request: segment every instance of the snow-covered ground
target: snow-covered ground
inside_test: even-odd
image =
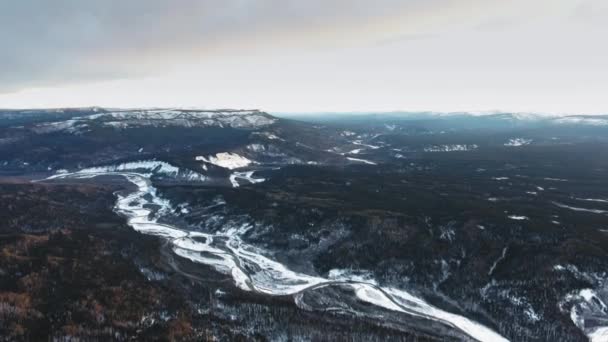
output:
[[[377,165],[377,163],[368,160],[357,158],[347,157],[348,160],[351,161],[362,163],[370,165]]]
[[[243,172],[234,172],[234,173],[230,175],[229,179],[233,187],[236,188],[240,186],[239,182],[238,181],[239,179],[244,180],[250,183],[251,184],[255,184],[260,183],[265,181],[265,179],[263,178],[254,178],[253,175],[255,171],[247,171]]]
[[[556,206],[561,208],[568,209],[573,211],[586,212],[598,214],[608,214],[608,210],[595,209],[589,208],[576,207],[553,201],[552,203]]]
[[[239,155],[235,153],[224,152],[214,155],[206,157],[202,156],[195,157],[196,161],[202,161],[232,170],[235,169],[246,167],[254,162],[245,157]]]
[[[506,144],[505,142],[504,146],[517,147],[527,145],[529,145],[532,141],[531,139],[519,138],[512,138],[514,139],[510,139]]]
[[[590,340],[590,342],[604,342],[608,341],[608,327],[599,327],[588,333],[588,336]]]
[[[589,337],[590,342],[604,342],[608,341],[608,307],[599,294],[594,289],[583,289],[574,293],[568,294],[564,300],[560,305],[563,307],[565,303],[573,303],[570,310],[570,315],[572,322]],[[585,319],[591,316],[590,323]]]
[[[126,217],[130,226],[139,232],[162,237],[168,240],[176,254],[198,263],[208,265],[220,272],[231,276],[236,286],[245,291],[253,291],[263,294],[275,296],[292,295],[296,302],[302,292],[326,286],[351,286],[357,299],[391,311],[399,312],[441,322],[458,329],[479,341],[508,341],[490,329],[465,317],[447,312],[433,306],[406,291],[390,287],[381,287],[372,279],[358,275],[350,276],[348,272],[333,272],[329,278],[295,272],[267,256],[272,254],[260,248],[246,243],[242,238],[247,231],[253,228],[250,224],[226,224],[218,232],[193,232],[158,222],[159,217],[174,208],[167,199],[160,198],[149,179],[149,174],[141,174],[115,169],[111,170],[97,169],[78,172],[57,174],[51,178],[90,178],[102,175],[118,175],[123,176],[137,187],[136,191],[127,195],[120,195],[115,207],[116,212]]]
[[[96,175],[101,173],[130,172],[134,172],[145,175],[149,177],[153,175],[160,175],[174,178],[182,180],[195,181],[203,181],[208,180],[206,176],[190,170],[182,169],[163,161],[151,160],[143,160],[139,161],[135,161],[109,165],[87,168],[78,171],[78,175],[86,175],[84,174]],[[56,175],[50,177],[50,179],[57,178],[62,178],[69,171],[61,169],[63,170],[57,170]]]
[[[470,145],[456,144],[454,145],[446,145],[432,146],[424,148],[425,153],[426,152],[444,152],[463,151],[467,151],[476,150],[479,146],[475,144]]]

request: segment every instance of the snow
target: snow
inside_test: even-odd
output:
[[[356,140],[352,142],[353,144],[366,147],[373,149],[378,149],[382,147],[380,146],[378,146],[364,143],[360,140]]]
[[[253,175],[255,171],[247,171],[245,172],[236,172],[232,174],[229,178],[229,179],[231,183],[234,188],[238,188],[240,185],[237,179],[242,179],[247,181],[252,184],[255,184],[260,183],[265,181],[265,179],[263,178],[253,178]]]
[[[125,129],[135,127],[166,127],[170,126],[189,127],[206,127],[210,126],[240,128],[246,129],[263,127],[275,123],[277,119],[256,110],[198,110],[175,108],[171,109],[146,109],[114,110],[100,113],[94,110],[95,114],[87,115],[60,122],[39,124],[33,129],[39,133],[46,133],[58,131],[65,131],[76,134],[82,133],[92,123],[116,129]]]
[[[251,144],[247,146],[247,148],[248,150],[254,152],[261,152],[265,151],[265,146],[261,144]]]
[[[579,295],[582,297],[588,302],[592,301],[595,297],[596,299],[596,292],[591,289],[584,289],[579,292]]]
[[[554,120],[555,123],[562,124],[576,124],[596,126],[608,126],[608,119],[604,118],[600,118],[582,117],[573,116],[571,117],[565,117]]]
[[[579,207],[575,207],[567,205],[557,202],[553,201],[552,203],[556,206],[562,208],[580,212],[587,212],[597,214],[608,214],[608,210],[592,209],[583,208]]]
[[[404,311],[401,307],[394,302],[382,292],[376,288],[366,284],[351,285],[355,289],[355,293],[358,298],[366,302],[394,311]]]
[[[608,340],[608,326],[606,327],[601,327],[597,328],[587,335],[589,336],[590,342],[607,342]]]
[[[204,181],[208,179],[205,176],[190,170],[185,169],[181,169],[166,162],[154,160],[140,160],[142,161],[137,161],[86,168],[78,171],[78,175],[81,176],[88,174],[93,176],[102,173],[114,173],[135,172],[144,173],[150,175],[159,175],[191,181]],[[68,172],[67,170],[57,170],[57,173],[49,179],[64,177]]]
[[[531,139],[517,138],[512,138],[514,139],[510,139],[506,144],[505,142],[504,146],[514,147],[518,147],[526,145],[529,145],[532,141]]]
[[[586,198],[575,198],[576,200],[583,201],[593,202],[604,203],[608,203],[608,200],[604,199]]]
[[[534,311],[531,307],[525,309],[524,313],[530,322],[537,322],[541,320],[542,318],[539,314]]]
[[[501,256],[496,260],[495,261],[491,267],[488,273],[488,276],[492,276],[493,273],[497,266],[506,256],[506,254],[508,250],[508,246],[506,247],[504,247],[502,251]]]
[[[441,321],[447,321],[463,331],[470,336],[479,341],[486,342],[503,342],[508,341],[507,339],[490,329],[464,317],[444,311],[428,304],[405,291],[390,288],[387,291],[397,303],[402,304],[410,308],[416,308],[417,311]]]
[[[364,282],[372,284],[377,285],[376,281],[373,278],[373,274],[369,271],[356,271],[348,269],[333,269],[328,272],[328,279],[332,280],[341,281],[353,281]]]
[[[608,326],[596,326],[597,323],[602,323],[606,321],[606,314],[608,311],[608,307],[594,289],[587,288],[569,294],[565,297],[564,301],[560,302],[560,309],[564,311],[564,305],[569,303],[573,304],[570,310],[570,317],[573,323],[586,334],[591,342],[595,342],[599,341],[604,342],[608,341]],[[575,267],[569,265],[567,269],[575,273],[580,273]],[[591,318],[587,323],[586,319],[587,317]]]
[[[437,145],[424,148],[425,153],[426,152],[444,152],[463,151],[467,151],[476,150],[479,146],[475,144],[469,145],[455,144],[457,145]]]
[[[296,302],[301,302],[301,293],[309,289],[335,285],[352,287],[358,299],[389,310],[440,322],[453,326],[475,339],[483,342],[508,341],[490,329],[464,317],[444,311],[433,306],[406,291],[390,287],[380,287],[369,273],[363,272],[356,274],[350,271],[332,270],[328,279],[296,272],[267,256],[269,252],[244,242],[241,237],[254,227],[247,223],[236,225],[228,222],[217,233],[191,232],[158,222],[159,215],[173,206],[169,201],[160,197],[149,180],[150,174],[136,173],[128,171],[114,171],[121,168],[109,168],[108,171],[94,172],[90,170],[58,175],[54,178],[90,178],[102,175],[121,175],[136,186],[137,190],[125,196],[120,195],[115,207],[116,212],[126,217],[128,224],[141,233],[155,235],[167,239],[175,253],[194,262],[211,266],[217,271],[231,276],[235,285],[245,291],[253,291],[273,296],[292,296]],[[251,178],[253,171],[240,175]],[[158,210],[150,209],[160,206]]]
[[[215,155],[207,158],[203,156],[197,156],[194,160],[202,161],[232,170],[245,167],[255,162],[250,160],[235,153],[223,152]]]
[[[363,159],[348,157],[346,158],[351,161],[364,163],[370,165],[377,165],[377,163],[367,160]]]
[[[259,135],[267,139],[272,140],[285,141],[285,140],[278,136],[272,133],[268,132],[254,132],[253,135]]]
[[[272,140],[283,140],[283,141],[285,140],[273,134],[269,133],[265,136],[269,139]]]

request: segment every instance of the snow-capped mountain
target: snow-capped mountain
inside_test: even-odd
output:
[[[276,122],[276,118],[257,110],[205,110],[183,109],[143,109],[117,110],[94,108],[88,114],[74,117],[61,121],[37,124],[32,129],[39,133],[47,133],[59,131],[65,131],[73,133],[81,133],[86,132],[96,126],[118,129],[125,129],[141,127],[227,127],[245,129],[252,129],[270,125]]]

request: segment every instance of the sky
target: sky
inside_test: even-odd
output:
[[[141,107],[256,108],[272,112],[409,111],[508,111],[576,114],[608,114],[608,1],[601,0],[131,0],[21,0],[0,2],[0,108],[78,107],[82,106]]]

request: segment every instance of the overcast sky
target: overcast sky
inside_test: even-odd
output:
[[[478,111],[492,110],[564,113],[608,113],[608,0],[117,0],[19,0],[0,2],[0,107],[58,107],[95,105],[121,107],[156,106],[258,108],[270,111],[385,111],[389,110]]]

